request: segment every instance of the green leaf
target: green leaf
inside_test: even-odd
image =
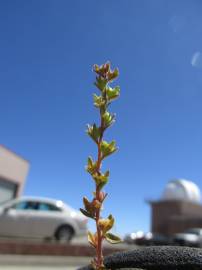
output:
[[[115,71],[109,72],[108,73],[108,81],[112,82],[110,81],[112,81],[119,76],[119,71],[117,67],[116,69],[113,70]]]
[[[95,181],[98,188],[100,189],[102,188],[107,184],[109,176],[109,171],[108,171],[104,174],[94,174],[93,177]]]
[[[106,103],[106,102],[103,98],[102,96],[97,96],[95,93],[93,96],[94,102],[94,106],[98,108],[104,107]]]
[[[85,210],[81,208],[80,209],[81,213],[87,217],[92,218],[94,219],[94,215],[93,215]]]
[[[112,215],[109,215],[107,219],[100,219],[98,223],[104,235],[113,227],[114,223],[114,219]]]
[[[91,175],[95,173],[97,166],[97,162],[93,162],[92,158],[90,157],[88,157],[88,162],[86,167],[86,171],[90,173]]]
[[[87,125],[87,133],[93,140],[94,141],[97,143],[98,143],[98,140],[100,136],[100,128],[95,125],[97,124],[93,124],[93,126],[89,125]]]
[[[96,209],[96,205],[94,201],[90,202],[86,197],[83,197],[83,203],[85,207],[85,211],[92,217],[94,218],[95,217]]]
[[[97,245],[97,242],[96,244],[97,240],[96,242],[96,236],[92,233],[89,231],[88,232],[88,241],[95,249]]]
[[[102,141],[101,144],[102,160],[103,159],[108,156],[115,152],[117,150],[115,141],[114,140],[110,143],[106,142],[107,141]]]
[[[121,238],[111,233],[107,233],[105,234],[105,238],[109,243],[113,244],[116,244],[122,242]]]
[[[107,97],[110,101],[116,99],[118,96],[119,98],[120,92],[120,87],[118,86],[114,87],[116,88],[107,87],[106,91]]]
[[[88,157],[88,164],[91,168],[94,164],[93,161],[91,157]]]
[[[109,177],[109,173],[110,174],[109,170],[107,170],[104,175],[106,176],[104,177]]]
[[[102,116],[104,123],[105,128],[109,127],[110,125],[114,123],[115,119],[115,115],[111,115],[110,113],[106,111]]]
[[[107,84],[107,80],[99,76],[100,77],[96,77],[96,80],[95,85],[100,91],[104,91],[105,88]]]
[[[94,64],[93,69],[96,73],[99,72],[99,66],[96,64]]]
[[[83,201],[85,208],[86,211],[90,213],[92,212],[92,208],[91,204],[86,197],[83,197]]]

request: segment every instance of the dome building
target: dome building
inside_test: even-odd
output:
[[[151,220],[151,229],[153,233],[165,234],[166,235],[171,235],[175,233],[182,232],[189,228],[198,227],[202,227],[202,213],[201,194],[200,190],[196,184],[191,181],[183,179],[174,179],[167,184],[159,201],[150,201],[152,215]]]
[[[162,196],[162,200],[178,200],[189,201],[194,203],[200,203],[201,201],[201,196],[200,191],[197,185],[194,183],[190,181],[183,179],[176,179],[178,180],[173,180],[169,182],[166,186]]]

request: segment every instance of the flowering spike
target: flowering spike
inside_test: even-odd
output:
[[[118,98],[120,94],[120,87],[118,86],[111,88],[109,85],[112,81],[118,77],[119,73],[118,69],[111,70],[110,61],[100,66],[96,65],[93,66],[93,70],[96,74],[96,80],[94,84],[98,88],[100,95],[95,94],[93,95],[94,105],[99,111],[100,119],[100,125],[98,126],[95,124],[87,126],[87,133],[96,144],[97,148],[97,160],[94,161],[90,156],[88,159],[86,169],[90,174],[94,180],[95,184],[95,190],[93,193],[93,198],[90,202],[85,196],[83,199],[84,209],[80,209],[84,215],[95,220],[97,232],[95,233],[88,232],[88,241],[95,250],[96,256],[91,262],[92,266],[95,270],[103,270],[105,269],[102,251],[102,244],[104,239],[113,244],[122,241],[119,237],[109,232],[112,228],[114,224],[114,219],[112,215],[109,215],[107,219],[101,218],[101,211],[103,208],[103,203],[108,193],[103,192],[102,190],[109,180],[109,169],[104,174],[101,170],[102,161],[108,156],[114,153],[117,149],[115,141],[108,142],[103,139],[104,133],[115,121],[115,115],[109,112],[108,108],[112,101]]]

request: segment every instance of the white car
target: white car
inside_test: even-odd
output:
[[[202,246],[202,228],[189,228],[191,229],[187,229],[184,233],[179,233],[175,234],[173,238],[175,243],[180,245],[182,246],[199,247],[201,248]]]
[[[47,199],[43,198],[27,197],[22,197],[8,202],[0,206],[0,236],[17,237],[41,238],[46,239],[54,238],[61,241],[70,241],[72,237],[86,234],[87,228],[87,218],[82,214],[79,211],[75,210],[59,200]]]

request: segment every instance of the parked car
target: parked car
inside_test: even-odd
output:
[[[150,245],[158,246],[159,245],[172,245],[173,243],[173,241],[171,237],[167,236],[168,235],[154,233],[153,235],[152,233],[152,236],[150,240]]]
[[[151,238],[152,237],[152,233],[149,232],[145,234],[145,233],[141,231],[136,231],[138,232],[134,232],[130,234],[126,234],[126,236],[124,238],[125,243],[129,244],[144,245],[148,245]]]
[[[183,233],[179,233],[174,235],[173,239],[175,244],[183,246],[198,247],[202,247],[202,228],[192,228],[187,230]]]
[[[78,211],[72,208],[61,201],[52,199],[29,197],[23,197],[8,202],[0,206],[0,236],[13,237],[19,237],[40,238],[47,239],[54,238],[61,241],[70,241],[73,237],[86,234],[87,226],[87,218]]]
[[[124,242],[128,244],[141,244],[141,243],[144,238],[144,232],[140,231],[136,231],[138,232],[129,233],[131,234],[126,234],[124,238]]]
[[[134,233],[128,234],[125,236],[124,241],[129,244],[144,245],[144,246],[159,245],[171,245],[172,243],[172,239],[164,235],[158,234],[154,234],[150,232],[149,232],[145,234],[141,231],[139,231]]]

